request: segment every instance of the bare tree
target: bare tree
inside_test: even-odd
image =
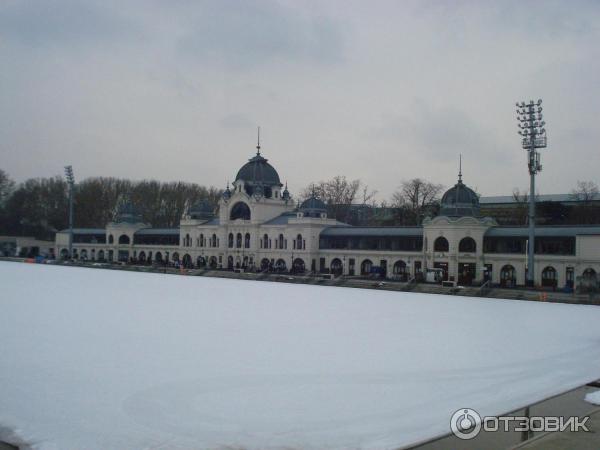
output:
[[[439,196],[444,187],[442,184],[436,184],[420,178],[416,178],[403,181],[399,189],[392,195],[392,205],[398,208],[404,208],[412,218],[412,222],[416,224],[420,222],[422,215],[427,208],[439,201]]]
[[[570,195],[572,199],[578,201],[582,202],[587,205],[590,202],[594,200],[600,200],[600,194],[598,186],[595,182],[591,181],[577,181],[577,185],[575,189],[572,190]]]
[[[5,201],[14,189],[15,183],[4,170],[0,169],[0,206],[4,204]]]
[[[600,209],[598,205],[593,203],[596,201],[600,201],[600,195],[598,186],[595,182],[589,181],[578,181],[575,189],[571,193],[571,198],[579,203],[573,208],[572,220],[576,223],[581,224],[589,224],[598,223],[600,220]]]
[[[523,225],[527,224],[528,216],[528,211],[529,195],[527,191],[521,192],[520,189],[515,187],[513,190],[512,196],[515,204],[514,215],[514,220],[516,221],[516,225]]]
[[[375,197],[378,192],[377,190],[369,190],[369,189],[368,185],[364,185],[362,189],[362,205],[367,205],[367,204],[373,207],[377,207],[377,203]]]
[[[329,180],[316,183],[312,183],[301,192],[300,197],[305,199],[315,195],[326,203],[328,207],[328,216],[342,221],[346,220],[352,204],[354,203],[361,185],[360,180],[349,180],[344,176],[339,175]],[[365,195],[368,199],[368,189]]]

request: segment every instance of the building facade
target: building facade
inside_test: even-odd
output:
[[[527,227],[501,227],[493,218],[481,216],[478,196],[463,181],[460,173],[456,184],[443,195],[439,216],[425,219],[419,227],[353,227],[327,217],[326,204],[314,195],[300,204],[295,204],[276,171],[257,147],[257,153],[240,168],[233,183],[223,193],[217,213],[204,201],[187,209],[178,228],[168,229],[153,228],[144,222],[130,202],[120,203],[114,221],[99,229],[74,229],[73,258],[106,261],[126,261],[144,264],[178,263],[187,267],[325,273],[352,276],[380,276],[392,279],[407,280],[433,273],[462,285],[486,281],[505,286],[525,285],[526,275]],[[578,280],[596,280],[600,269],[600,226],[536,227],[535,280],[536,285],[552,287],[574,287]],[[55,255],[68,257],[68,229],[56,234]]]

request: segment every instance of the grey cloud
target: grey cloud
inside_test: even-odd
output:
[[[243,128],[247,128],[251,127],[255,125],[253,121],[246,115],[241,113],[233,113],[227,115],[223,117],[219,120],[219,124],[224,128],[235,129]]]
[[[187,31],[178,44],[181,50],[211,63],[218,63],[239,68],[254,67],[274,62],[291,60],[329,64],[343,59],[343,40],[341,30],[331,19],[302,15],[297,11],[274,2],[216,2],[205,4],[191,12]]]
[[[370,132],[370,136],[374,137],[378,136],[387,140],[394,140],[399,143],[407,143],[419,151],[421,155],[427,158],[445,162],[457,160],[459,154],[483,157],[494,160],[500,157],[495,141],[490,135],[492,130],[486,130],[465,112],[456,108],[447,106],[439,108],[434,107],[422,99],[416,99],[409,108],[412,113],[395,116],[388,116],[381,125]]]
[[[100,3],[72,0],[51,1],[11,1],[3,2],[0,6],[0,36],[6,40],[12,41],[31,46],[44,46],[56,44],[63,45],[75,45],[79,44],[131,36],[134,30],[139,31],[134,24],[116,11]]]

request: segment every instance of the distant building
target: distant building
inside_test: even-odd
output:
[[[424,220],[420,227],[360,227],[347,225],[328,217],[326,204],[314,195],[300,204],[295,204],[275,169],[258,151],[256,155],[240,168],[231,187],[227,187],[220,201],[218,215],[205,201],[194,205],[185,212],[178,229],[157,229],[145,224],[131,203],[126,201],[119,205],[115,220],[102,229],[74,229],[74,257],[79,259],[132,261],[140,263],[177,263],[190,267],[202,267],[343,274],[353,276],[379,274],[386,277],[406,280],[421,276],[427,271],[436,271],[445,278],[464,284],[488,280],[506,286],[525,285],[527,228],[502,226],[481,212],[510,203],[510,197],[480,199],[463,181],[460,173],[457,183],[443,195],[438,216]],[[578,276],[594,279],[600,270],[600,226],[565,226],[561,227],[538,227],[536,232],[535,281],[539,286],[573,287]],[[56,254],[64,258],[68,253],[68,229],[56,234]]]
[[[9,257],[24,257],[47,256],[53,257],[55,249],[55,242],[51,241],[38,240],[33,237],[7,236],[0,236],[0,256]]]

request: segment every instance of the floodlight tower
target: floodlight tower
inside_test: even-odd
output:
[[[542,114],[542,100],[540,99],[536,102],[530,99],[529,103],[521,102],[516,102],[519,133],[522,137],[522,146],[528,153],[528,166],[530,177],[528,224],[529,233],[528,244],[528,258],[527,285],[534,286],[534,262],[535,240],[535,175],[542,170],[540,155],[537,149],[546,147],[547,143],[545,125]]]
[[[73,234],[73,198],[74,184],[75,182],[73,170],[71,165],[65,167],[65,177],[67,181],[69,188],[68,198],[69,204],[69,229],[68,252],[68,256],[70,260],[72,258]]]

